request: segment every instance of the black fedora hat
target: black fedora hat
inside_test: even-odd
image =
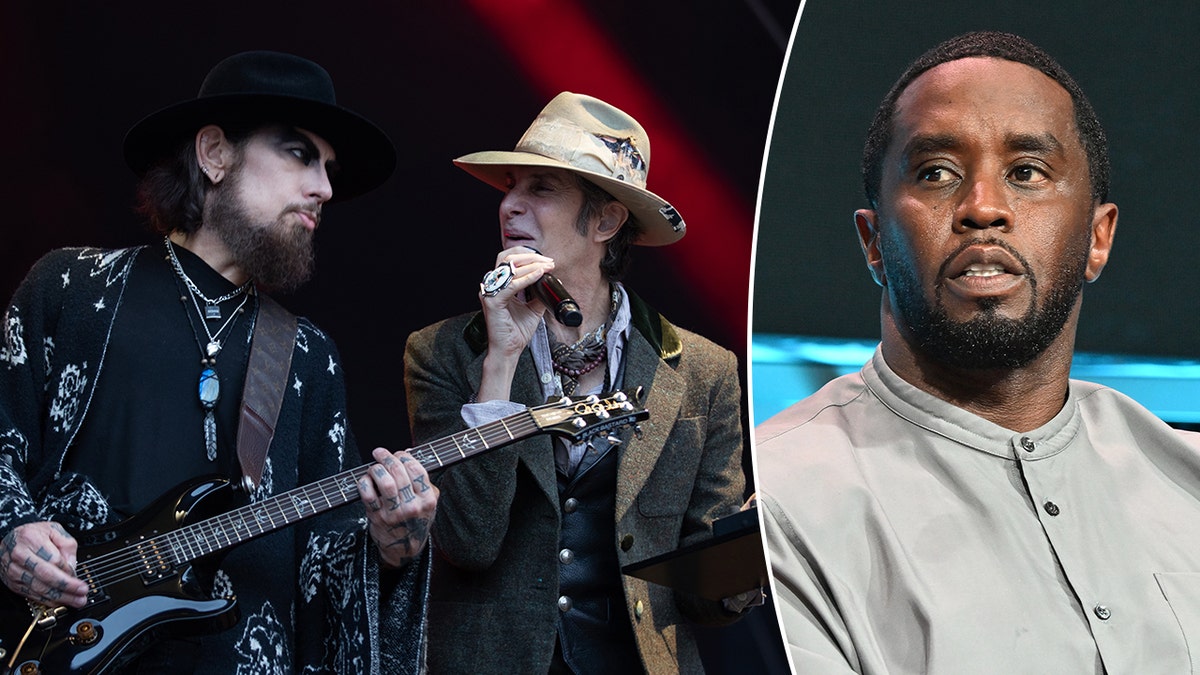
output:
[[[196,98],[167,107],[144,118],[129,130],[124,140],[124,155],[127,163],[139,176],[190,138],[204,125],[228,123],[281,123],[305,129],[323,137],[334,149],[341,169],[333,179],[334,200],[343,200],[366,192],[383,183],[393,171],[396,161],[394,147],[387,135],[377,126],[356,113],[337,105],[331,77],[320,65],[298,56],[270,51],[250,51],[228,57],[212,68],[204,80]]]

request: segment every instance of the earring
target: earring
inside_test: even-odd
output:
[[[201,170],[204,175],[209,175],[209,170],[207,166],[205,165],[200,165]]]

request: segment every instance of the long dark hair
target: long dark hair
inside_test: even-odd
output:
[[[154,231],[163,234],[177,231],[192,234],[202,226],[205,199],[209,190],[214,188],[201,171],[195,150],[195,133],[185,139],[181,139],[144,173],[137,186],[136,211],[147,219],[148,224]],[[262,124],[226,123],[220,125],[227,139],[239,150]],[[234,171],[238,167],[236,163],[226,171]]]

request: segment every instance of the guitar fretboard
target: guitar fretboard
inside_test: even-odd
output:
[[[180,565],[239,544],[359,499],[356,483],[366,475],[373,463],[363,465],[316,482],[187,526],[137,542],[126,547],[78,564],[76,572],[96,590],[117,579],[135,575],[165,574]],[[428,470],[440,468],[477,454],[536,434],[542,431],[534,417],[535,408],[413,448],[410,453]],[[571,416],[569,408],[561,414],[564,418]]]
[[[174,563],[186,562],[241,543],[249,539],[295,523],[358,499],[357,482],[366,475],[373,463],[363,465],[311,484],[285,492],[273,497],[179,529],[164,536],[177,554]],[[428,470],[440,468],[492,448],[536,434],[540,430],[530,413],[524,413],[482,425],[412,449],[410,453]]]
[[[374,463],[361,466],[214,517],[162,533],[154,533],[126,542],[124,547],[78,562],[76,574],[90,585],[92,601],[104,597],[104,588],[115,581],[140,576],[149,581],[170,576],[182,565],[359,499],[357,485]],[[644,408],[635,407],[623,393],[615,392],[603,401],[593,396],[549,403],[413,448],[410,453],[427,471],[444,467],[482,452],[544,432],[552,432],[568,437],[574,442],[629,424],[648,415]],[[635,400],[640,400],[640,389],[635,394]]]

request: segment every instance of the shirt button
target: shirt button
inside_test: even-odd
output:
[[[638,600],[635,604],[635,614],[636,618],[640,619],[644,612],[644,606],[642,601]]]
[[[568,548],[563,548],[559,553],[559,559],[562,564],[567,565],[571,564],[575,560],[575,555],[573,551]]]
[[[1100,604],[1095,606],[1093,611],[1098,618],[1102,620],[1108,620],[1111,616],[1111,612],[1104,604]]]
[[[552,380],[552,376],[549,372],[541,374],[541,382],[548,385]]]
[[[634,542],[634,538],[631,534],[627,534],[622,537],[620,543],[620,547],[622,551],[627,552],[632,548]]]
[[[573,513],[577,510],[578,506],[578,500],[572,497],[567,499],[564,503],[563,508],[564,513]]]
[[[1036,446],[1032,439],[1026,436],[1020,439],[1020,444],[1023,449],[1028,452],[1033,452],[1036,448]]]
[[[1056,504],[1051,501],[1044,502],[1044,508],[1047,513],[1051,516],[1057,516],[1060,512],[1060,508]]]
[[[572,599],[568,596],[563,595],[559,597],[557,601],[557,606],[560,611],[565,612],[569,611],[573,605]]]

